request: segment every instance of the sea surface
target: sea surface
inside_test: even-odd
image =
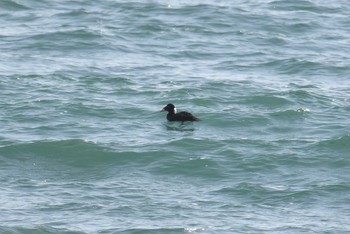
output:
[[[85,233],[158,234],[199,233],[204,234],[261,233],[350,233],[350,5],[348,0],[200,0],[137,0],[0,0],[0,233],[10,234]],[[168,103],[174,103],[178,111],[190,111],[202,121],[191,123],[166,122],[166,113],[159,111]]]

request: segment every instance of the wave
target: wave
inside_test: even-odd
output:
[[[138,234],[142,233],[147,234],[161,234],[166,233],[173,234],[194,233],[199,232],[204,230],[200,228],[179,228],[173,227],[175,228],[138,228],[123,230],[109,230],[105,232],[100,232],[103,233],[111,233],[130,234]]]
[[[350,190],[350,183],[331,184],[317,185],[318,184],[310,185],[297,186],[271,185],[264,185],[253,183],[244,182],[232,187],[225,187],[212,192],[216,195],[216,193],[228,196],[234,196],[238,198],[254,200],[260,204],[282,202],[282,203],[315,201],[331,194],[344,194]]]
[[[280,97],[272,95],[255,95],[257,96],[252,96],[247,99],[249,100],[246,100],[246,103],[254,105],[261,105],[269,107],[279,107],[287,105],[291,103],[289,100],[283,97]]]
[[[315,70],[322,68],[322,64],[305,60],[301,60],[296,58],[288,58],[286,59],[282,59],[271,61],[261,64],[261,66],[274,68],[282,74],[287,74],[289,75],[303,73],[309,70]]]
[[[32,228],[26,227],[19,227],[21,226],[15,227],[10,227],[0,226],[0,233],[15,234],[35,233],[36,234],[54,234],[58,233],[67,234],[84,234],[84,232],[78,231],[71,231],[67,229],[53,228],[54,227],[44,226],[30,227]]]
[[[184,138],[185,139],[169,141],[156,147],[152,146],[141,146],[134,149],[127,146],[101,144],[95,142],[78,139],[44,141],[40,140],[32,142],[22,143],[14,143],[0,147],[0,162],[11,174],[15,174],[21,171],[30,178],[34,175],[30,173],[36,172],[35,176],[52,178],[57,176],[60,177],[70,176],[79,177],[105,177],[116,172],[120,173],[133,171],[137,168],[141,168],[155,174],[187,176],[190,177],[200,177],[212,179],[224,177],[225,171],[220,163],[215,161],[215,157],[202,151],[211,152],[213,147],[216,147],[218,142],[211,142],[207,140]],[[62,170],[67,172],[62,174]]]
[[[0,8],[3,10],[11,10],[15,11],[22,10],[26,10],[31,9],[23,4],[18,3],[18,1],[8,0],[3,0],[1,1],[0,2]]]
[[[100,230],[98,233],[104,234],[105,233],[133,234],[141,234],[139,233],[148,234],[161,234],[165,233],[172,234],[195,233],[204,231],[204,229],[202,228],[191,227],[181,228],[173,227],[175,228],[168,228],[164,227],[164,228],[158,227],[160,228],[134,228],[126,229],[120,228],[116,229]],[[89,232],[77,231],[72,231],[67,229],[57,228],[46,226],[40,226],[31,228],[21,227],[0,227],[0,233],[17,234],[31,233],[40,234],[54,234],[58,233],[67,234],[84,234]]]
[[[117,150],[94,142],[77,139],[71,139],[69,140],[43,141],[37,141],[28,143],[14,144],[0,147],[0,151],[1,159],[5,161],[16,161],[20,162],[29,160],[34,161],[48,162],[78,167],[94,167],[107,165],[118,165],[139,162],[144,163],[153,157],[157,157],[159,154],[150,151],[138,152],[129,150],[125,151],[121,150]]]
[[[181,158],[174,158],[170,160],[166,160],[166,161],[162,163],[160,167],[155,167],[151,170],[156,174],[171,175],[200,178],[204,179],[206,181],[216,180],[219,178],[224,178],[225,172],[221,166],[214,160],[210,158],[206,157],[195,156],[195,157],[186,158],[185,160]]]
[[[315,147],[324,150],[330,150],[338,152],[343,152],[349,154],[350,152],[350,136],[348,135],[344,136],[329,139],[323,140],[317,143],[316,143]]]
[[[290,110],[275,111],[277,112],[270,113],[270,116],[277,120],[298,120],[298,119],[306,117],[306,115],[311,111],[307,108],[300,108],[295,110],[288,109]]]
[[[86,43],[85,40],[90,40],[98,38],[100,38],[99,32],[93,32],[92,30],[84,29],[71,29],[67,30],[61,29],[63,30],[59,30],[52,32],[43,32],[39,34],[31,36],[25,39],[26,40],[32,40],[40,42],[47,41],[53,41],[58,40],[64,42],[65,42],[76,39],[81,43]]]
[[[332,13],[336,11],[332,5],[326,5],[322,6],[312,2],[313,1],[301,0],[294,1],[274,0],[276,1],[272,1],[268,4],[275,10],[286,11],[304,11],[316,13]]]

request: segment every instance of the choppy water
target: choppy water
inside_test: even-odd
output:
[[[346,233],[350,232],[350,35],[350,7],[346,0],[302,0],[174,1],[116,1],[1,0],[0,5],[0,125],[0,233],[262,233]],[[184,125],[169,123],[159,110],[170,102],[174,103],[178,110],[190,111],[204,121]]]

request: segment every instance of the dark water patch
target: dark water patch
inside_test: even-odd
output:
[[[330,13],[337,12],[337,10],[336,9],[331,7],[331,4],[330,6],[326,6],[320,5],[311,1],[302,0],[298,0],[291,2],[283,0],[276,0],[278,1],[273,1],[268,4],[272,10],[285,11],[302,11],[306,12],[323,13]]]
[[[308,32],[313,31],[314,28],[318,26],[317,24],[310,22],[306,23],[296,23],[288,25],[285,26],[288,27],[288,31],[291,31],[295,33],[304,33]]]
[[[92,14],[85,9],[83,8],[78,8],[80,9],[75,9],[63,12],[58,13],[53,16],[56,17],[61,18],[67,20],[69,18],[75,18],[80,20],[89,18],[85,16],[91,16]],[[86,21],[85,22],[86,24]]]
[[[300,105],[304,105],[301,110],[303,110],[310,109],[312,112],[311,108],[316,107],[314,108],[319,109],[321,107],[325,109],[329,109],[331,106],[332,101],[333,97],[328,95],[324,94],[321,90],[317,89],[301,88],[303,89],[297,89],[291,90],[286,94],[288,98],[289,98]]]
[[[288,58],[288,59],[277,60],[268,62],[261,65],[261,66],[275,69],[281,74],[293,75],[300,74],[313,74],[313,75],[317,74],[321,75],[322,73],[319,71],[328,71],[332,70],[331,66],[328,70],[323,64],[316,62],[310,61],[303,59],[292,58]]]
[[[315,11],[316,8],[317,10],[317,5],[310,1],[300,0],[295,1],[291,2],[286,1],[282,0],[277,0],[279,1],[273,1],[268,4],[272,7],[272,9],[278,10],[291,11]]]
[[[23,4],[17,2],[19,1],[9,0],[3,0],[1,1],[0,2],[0,8],[4,10],[15,11],[19,11],[32,9],[31,8]]]
[[[212,159],[208,157],[201,157],[197,156],[183,155],[184,159],[179,159],[179,156],[175,159],[168,160],[159,167],[152,168],[152,172],[157,174],[161,174],[165,176],[169,176],[183,178],[197,178],[206,181],[210,181],[219,179],[224,177],[221,167]]]
[[[28,38],[25,40],[38,41],[42,43],[45,42],[49,42],[59,44],[59,42],[67,42],[67,43],[72,40],[74,41],[77,40],[81,43],[84,44],[91,44],[91,40],[100,38],[100,35],[97,33],[87,29],[74,29],[70,30],[66,30],[51,32],[43,33],[32,36]]]
[[[302,196],[302,192],[291,191],[287,188],[283,186],[278,187],[268,186],[264,186],[260,184],[252,183],[244,182],[246,183],[240,183],[233,187],[227,187],[221,189],[215,192],[227,196],[233,196],[240,199],[253,201],[256,204],[268,204],[272,202],[275,205],[283,203],[288,203],[293,201],[294,196],[299,195],[297,196]]]
[[[52,163],[52,167],[57,163],[65,165],[68,165],[79,168],[92,168],[105,165],[105,166],[112,165],[110,166],[124,164],[130,162],[132,164],[140,160],[144,160],[148,161],[149,157],[165,155],[167,152],[150,152],[146,153],[129,151],[124,151],[114,152],[111,148],[91,142],[76,139],[78,140],[39,141],[38,142],[17,144],[0,147],[0,152],[3,158],[7,158],[7,160],[15,160],[20,163],[30,161],[28,162],[38,163],[43,160],[47,163]]]
[[[267,39],[267,42],[270,44],[274,44],[276,46],[284,46],[288,44],[287,39],[287,38],[278,37],[274,36],[276,37],[271,37]]]
[[[319,85],[318,87],[317,84],[302,84],[294,83],[290,83],[289,85],[292,89],[299,90],[305,90],[303,89],[310,90],[315,90],[319,89]]]
[[[128,175],[133,176],[138,173],[142,174],[146,171],[152,170],[156,168],[162,168],[163,164],[171,158],[176,157],[178,153],[167,150],[149,150],[139,147],[134,150],[121,150],[119,146],[111,148],[94,143],[80,140],[63,140],[59,141],[39,141],[32,143],[17,144],[3,147],[0,148],[1,161],[5,162],[1,168],[6,169],[8,172],[4,179],[7,184],[17,178],[30,179],[44,181],[95,181],[119,175],[123,177]],[[194,163],[193,167],[204,173],[205,166],[208,162],[204,165],[199,160],[199,163]],[[190,168],[184,169],[185,173],[191,170]],[[173,172],[176,173],[176,165]],[[178,166],[181,167],[182,163]]]
[[[41,141],[30,143],[17,144],[8,146],[5,146],[0,148],[2,156],[10,159],[29,160],[33,157],[41,157],[60,161],[64,162],[67,160],[79,160],[79,156],[83,157],[87,156],[90,157],[96,154],[98,155],[104,152],[104,148],[95,144],[90,142],[86,142],[79,140],[65,140],[61,141]]]
[[[235,197],[237,199],[245,201],[249,200],[256,205],[266,205],[287,207],[292,205],[313,207],[323,203],[325,198],[332,194],[339,193],[339,199],[344,200],[339,204],[343,204],[346,200],[346,195],[349,191],[349,185],[329,185],[324,186],[318,185],[304,186],[300,187],[300,186],[293,187],[282,185],[275,185],[261,184],[249,182],[241,183],[233,187],[228,187],[220,189],[214,192],[227,196]]]
[[[179,122],[178,126],[174,125],[168,125],[170,124],[165,125],[166,129],[169,131],[187,132],[191,132],[195,131],[195,128],[192,128],[187,126],[180,123]]]
[[[270,116],[274,118],[276,120],[301,120],[307,117],[307,115],[309,115],[311,114],[309,109],[305,108],[300,108],[296,110],[286,110],[278,111],[271,113],[270,112]]]
[[[151,12],[158,9],[167,9],[167,5],[165,4],[161,5],[151,1],[146,2],[134,1],[132,2],[123,2],[113,3],[112,7],[115,9],[119,9],[120,12],[127,13],[131,15],[137,14],[141,14],[137,16],[139,16],[145,14],[147,14],[147,12]]]
[[[242,138],[232,137],[231,139],[227,140],[222,140],[222,144],[224,142],[226,147],[229,147],[234,150],[235,153],[232,155],[227,155],[230,157],[236,157],[237,155],[241,155],[243,161],[251,162],[254,164],[256,159],[257,160],[261,159],[264,160],[272,160],[273,158],[269,159],[269,155],[273,155],[270,153],[276,150],[277,150],[276,146],[273,141],[263,140],[262,140],[257,137],[256,139],[253,134],[250,138]],[[265,164],[264,163],[262,164],[256,163],[257,166],[263,168]]]
[[[199,138],[198,139],[186,137],[182,137],[181,139],[177,139],[169,142],[166,145],[167,148],[177,148],[181,149],[181,148],[185,149],[189,152],[204,152],[211,149],[218,147],[218,143],[220,146],[221,142],[215,141],[215,139]]]
[[[109,230],[100,232],[101,234],[106,233],[111,233],[130,234],[162,234],[166,233],[173,234],[193,233],[194,233],[198,232],[193,229],[193,232],[191,228],[175,228],[177,227],[172,228],[168,228],[164,227],[165,228],[158,227],[160,228],[141,228],[125,229]]]
[[[66,234],[85,234],[85,232],[77,231],[72,231],[68,229],[60,228],[55,228],[50,226],[40,225],[41,226],[30,225],[35,227],[26,227],[16,226],[12,227],[0,226],[0,232],[2,233],[15,234],[55,234],[59,233]]]
[[[350,184],[347,182],[339,182],[341,183],[333,184],[324,184],[314,185],[313,184],[312,189],[322,192],[326,194],[331,193],[339,194],[339,197],[346,197],[346,195],[349,191],[350,193]],[[349,197],[348,200],[350,199]]]
[[[135,26],[135,30],[141,32],[137,35],[143,36],[150,35],[158,35],[158,33],[160,33],[169,32],[168,27],[160,25],[158,21],[158,23],[154,22],[149,22],[146,24],[140,25],[136,27]],[[147,47],[150,48],[150,46]]]
[[[66,111],[68,115],[79,116],[85,116],[85,118],[89,118],[89,119],[94,117],[102,119],[110,119],[116,117],[116,110],[111,107],[107,107],[103,105],[104,101],[102,100],[103,101],[94,100],[94,103],[88,102],[85,100],[81,101],[76,101],[66,105],[65,110]]]
[[[316,144],[315,146],[321,150],[325,150],[329,151],[330,154],[332,154],[332,152],[339,152],[344,153],[344,157],[347,158],[346,155],[348,155],[350,152],[350,136],[348,135],[344,136],[329,139],[323,140],[317,143]]]
[[[249,51],[245,51],[238,54],[237,53],[239,52],[229,54],[229,52],[226,52],[226,59],[224,58],[220,60],[218,60],[215,64],[211,66],[214,70],[221,71],[227,71],[234,70],[239,71],[243,70],[248,69],[250,70],[252,66],[248,63],[250,59],[254,58],[258,60],[260,58],[264,60],[262,61],[266,61],[266,57],[265,59],[266,54],[263,52]],[[233,57],[231,56],[240,57],[239,61],[235,60],[230,60],[229,58]]]
[[[100,31],[86,28],[77,28],[75,29],[58,29],[55,31],[46,31],[25,37],[21,37],[16,45],[20,50],[31,52],[27,56],[29,60],[37,61],[41,63],[43,62],[57,65],[65,61],[72,61],[75,59],[69,58],[63,59],[69,54],[74,54],[73,52],[77,50],[86,51],[80,55],[76,54],[75,57],[81,57],[88,58],[94,53],[101,53],[112,48],[117,50],[121,49],[123,50],[126,48],[114,47],[112,43],[107,39],[105,40],[101,39]],[[47,54],[47,56],[43,56],[42,51],[48,51],[54,54]],[[84,53],[90,50],[89,57]],[[66,64],[73,66],[76,64]],[[99,48],[99,52],[95,50]],[[22,56],[24,60],[26,56]],[[40,63],[38,66],[42,66]]]
[[[251,114],[252,115],[235,118],[232,118],[231,123],[234,123],[236,127],[242,128],[245,127],[253,127],[253,126],[257,127],[261,127],[266,126],[270,123],[270,119],[263,115]],[[222,127],[226,127],[228,126],[224,126]],[[257,130],[256,128],[255,130]]]
[[[273,95],[260,95],[258,96],[251,96],[245,100],[245,103],[251,105],[255,105],[267,107],[271,108],[275,108],[285,106],[291,103],[289,100],[283,97],[281,97]]]

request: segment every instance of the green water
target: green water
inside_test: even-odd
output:
[[[0,3],[0,21],[3,26],[0,35],[0,122],[1,126],[0,139],[0,233],[259,233],[346,233],[350,231],[350,179],[349,175],[350,163],[350,99],[348,31],[350,23],[347,1],[235,1],[166,1],[21,1],[5,0]],[[193,123],[169,123],[161,109],[168,103],[174,103],[178,111],[189,111],[203,121]]]

